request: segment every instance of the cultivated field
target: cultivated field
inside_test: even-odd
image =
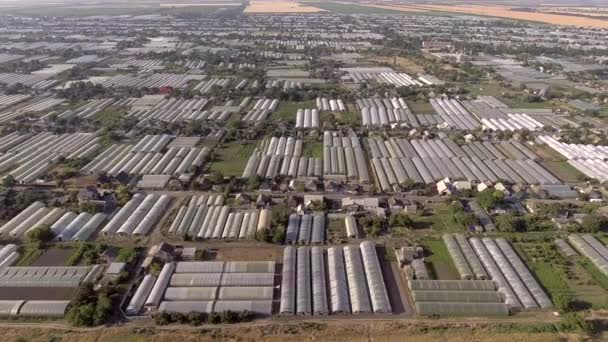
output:
[[[540,13],[517,11],[508,7],[494,6],[456,6],[434,5],[426,5],[422,6],[412,6],[421,9],[469,14],[521,20],[540,22],[557,25],[575,26],[579,26],[601,28],[608,28],[608,21],[597,19],[575,16]]]
[[[310,13],[321,12],[325,10],[319,8],[295,2],[283,0],[279,0],[277,1],[251,1],[249,6],[247,6],[243,13]]]

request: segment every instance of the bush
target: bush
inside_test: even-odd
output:
[[[389,225],[392,227],[405,227],[410,228],[413,226],[414,222],[410,216],[402,213],[395,213],[390,215],[389,220]]]
[[[28,242],[33,243],[45,243],[50,241],[53,239],[54,235],[50,228],[50,226],[46,225],[41,225],[28,232],[27,235]]]
[[[93,284],[89,283],[85,283],[79,288],[76,296],[71,304],[71,308],[68,312],[67,317],[68,321],[75,326],[93,326],[103,324],[110,316],[113,308],[112,297],[114,290],[113,288],[107,288],[101,289],[97,294],[93,289]]]

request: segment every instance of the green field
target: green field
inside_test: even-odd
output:
[[[250,143],[242,144],[239,142],[231,142],[216,150],[216,156],[214,161],[211,166],[211,171],[219,171],[225,176],[231,176],[240,177],[244,170],[248,160],[254,150],[256,143]]]
[[[435,114],[435,111],[430,103],[431,102],[428,102],[406,101],[413,114]]]
[[[303,148],[302,156],[307,157],[319,158],[323,158],[323,144],[320,142],[308,141],[304,141]]]
[[[429,240],[431,239],[421,242],[427,255],[425,259],[431,273],[436,279],[447,280],[456,280],[460,279],[459,275],[454,265],[451,257],[445,245],[442,240]]]
[[[605,290],[608,286],[608,279],[592,265],[584,261],[566,260],[554,247],[552,242],[538,242],[515,243],[515,248],[539,281],[541,285],[554,301],[564,295],[569,295],[574,301],[574,305],[582,308],[591,307],[598,309],[606,308],[608,301],[608,294]]]
[[[288,101],[281,101],[276,111],[271,114],[271,118],[276,119],[288,121],[293,121],[295,124],[296,117],[296,113],[298,109],[305,109],[310,108],[308,109],[316,108],[315,102],[311,100],[307,101],[298,102]]]

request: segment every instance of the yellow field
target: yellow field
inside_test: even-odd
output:
[[[315,7],[306,5],[296,2],[284,0],[272,1],[263,0],[257,1],[254,0],[249,3],[251,4],[244,9],[244,13],[311,13],[322,12],[325,10]]]
[[[532,21],[540,22],[557,25],[593,27],[598,28],[608,28],[608,21],[596,19],[565,15],[514,11],[508,7],[496,6],[455,6],[433,5],[417,5],[416,8],[430,10],[452,12],[486,16]]]
[[[411,12],[416,13],[423,12],[427,12],[426,10],[410,6],[402,5],[381,5],[369,3],[358,3],[358,5],[368,7],[378,8],[385,9],[400,11],[405,12]]]
[[[578,7],[541,7],[537,10],[541,12],[550,13],[564,15],[580,15],[594,17],[608,17],[608,8]]]
[[[219,2],[215,3],[209,2],[211,3],[174,3],[160,4],[160,7],[165,8],[174,8],[195,7],[203,7],[210,6],[208,7],[235,6],[239,6],[242,4],[239,2]]]

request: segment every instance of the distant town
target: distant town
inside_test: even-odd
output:
[[[456,4],[403,2],[217,1],[206,3],[5,3],[0,8],[0,324],[7,341],[281,340],[359,341],[407,339],[418,340],[516,341],[605,340],[608,315],[608,163],[608,7],[562,3],[526,6],[497,1]]]

